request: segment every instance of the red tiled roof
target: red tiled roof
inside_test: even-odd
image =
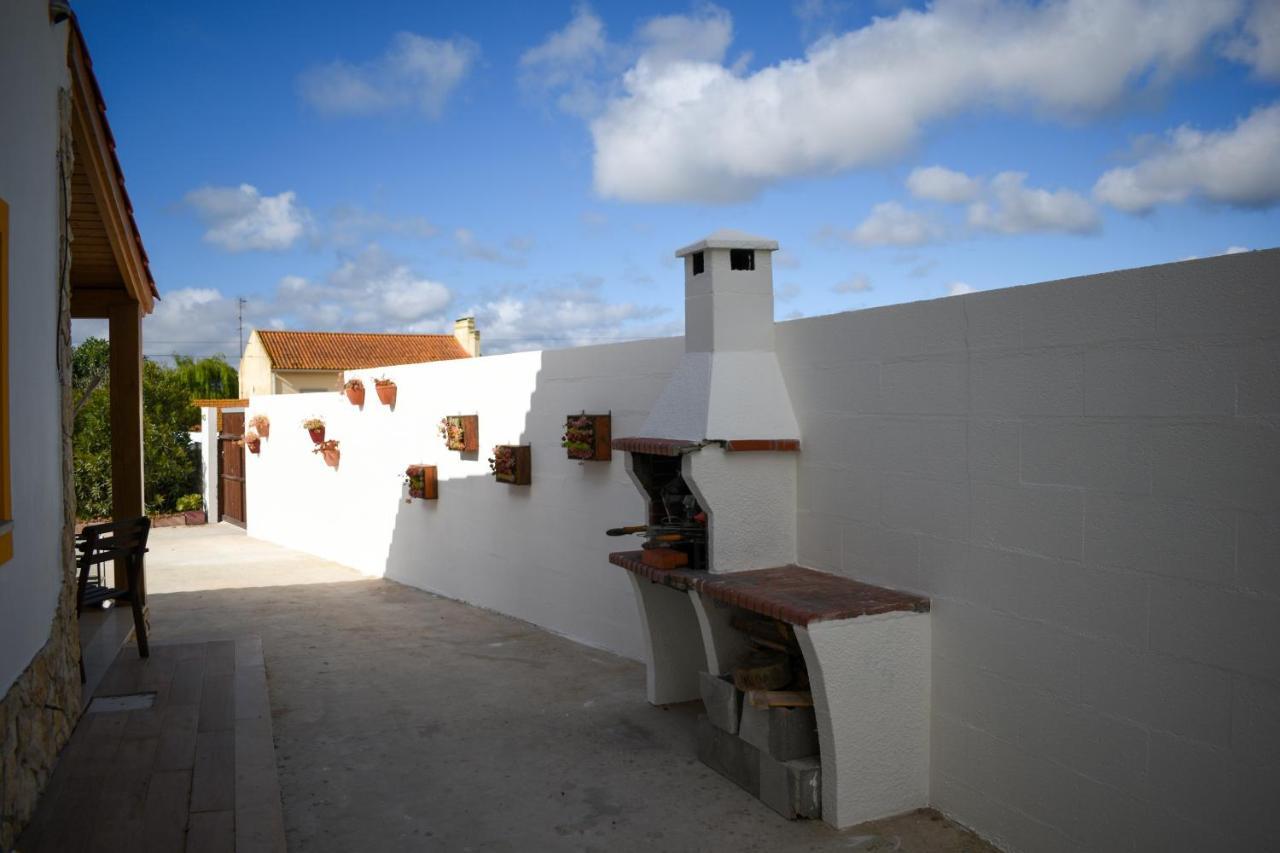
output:
[[[468,354],[454,336],[449,334],[392,334],[278,331],[258,330],[258,335],[271,361],[273,369],[345,370],[466,358]]]

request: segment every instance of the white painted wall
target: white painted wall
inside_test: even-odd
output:
[[[202,496],[209,523],[217,523],[219,482],[218,473],[218,455],[219,451],[217,423],[218,409],[210,407],[201,408],[201,432],[192,434],[193,441],[198,443],[202,474]]]
[[[12,492],[14,496],[14,558],[0,567],[0,695],[4,694],[48,638],[61,576],[62,493],[61,402],[57,367],[58,269],[58,90],[70,85],[66,61],[68,25],[50,26],[45,0],[24,0],[5,4],[0,16],[0,183],[0,195],[10,206],[9,339]]]
[[[930,802],[1011,850],[1275,849],[1280,842],[1268,815],[1280,785],[1280,251],[1271,250],[777,324],[778,355],[802,431],[797,520],[798,558],[806,565],[932,596]],[[250,410],[272,415],[272,436],[249,462],[249,533],[529,620],[588,643],[640,658],[643,639],[626,573],[606,563],[606,527],[641,519],[642,504],[620,457],[607,465],[568,462],[558,444],[565,413],[613,409],[615,437],[634,434],[684,350],[673,340],[420,365],[388,370],[402,384],[396,413],[379,406],[371,386],[363,413],[337,395],[256,397]],[[533,443],[533,486],[501,486],[487,476],[487,447],[517,441]],[[434,430],[439,416],[479,412],[483,452],[474,462],[445,451]],[[441,465],[439,505],[401,502],[400,472],[412,461]],[[312,455],[299,420],[324,413],[345,454],[336,474]]]
[[[273,422],[259,456],[247,455],[249,534],[332,559],[373,575],[380,575],[522,618],[587,643],[637,658],[641,655],[640,629],[624,572],[606,562],[607,552],[635,544],[605,537],[608,527],[643,522],[643,501],[627,474],[622,453],[608,463],[572,461],[559,445],[568,413],[613,411],[613,435],[633,434],[683,352],[679,338],[604,347],[500,356],[348,372],[363,379],[368,390],[363,411],[351,406],[341,393],[252,397],[249,414],[266,413]],[[494,482],[487,463],[492,445],[532,444],[532,485],[514,486]],[[446,450],[435,429],[441,417],[452,414],[479,414],[481,451],[470,459]],[[401,474],[414,462],[439,466],[440,501],[405,503]],[[300,421],[313,414],[326,418],[328,437],[340,440],[341,466],[335,473],[315,454]],[[379,404],[371,377],[385,373],[399,383],[396,411]]]

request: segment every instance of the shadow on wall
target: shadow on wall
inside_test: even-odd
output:
[[[640,658],[640,632],[626,578],[609,564],[606,556],[619,545],[604,534],[605,529],[641,520],[643,506],[627,474],[622,453],[603,463],[570,460],[561,444],[567,416],[584,412],[612,414],[615,435],[637,430],[678,357],[678,340],[628,345],[632,352],[611,352],[619,347],[542,352],[520,420],[487,417],[481,405],[479,453],[448,451],[432,429],[425,464],[438,464],[442,456],[466,463],[467,474],[440,468],[439,500],[407,500],[407,486],[402,484],[384,565],[385,577],[527,620],[590,645]],[[513,485],[495,480],[488,463],[495,444],[530,445],[531,484]],[[673,350],[674,358],[659,358],[658,369],[647,365],[663,350]],[[440,414],[473,414],[446,407]]]
[[[612,414],[615,436],[637,430],[683,352],[680,338],[380,369],[399,383],[396,410],[368,400],[362,412],[340,395],[279,395],[252,399],[250,411],[268,413],[276,423],[261,453],[249,461],[249,534],[380,576],[523,619],[587,644],[638,659],[641,634],[626,576],[608,564],[607,554],[619,544],[603,535],[607,528],[638,521],[643,507],[619,453],[609,462],[571,461],[561,443],[566,416],[583,412]],[[530,445],[532,474],[530,485],[511,485],[494,480],[488,461],[494,444]],[[442,416],[475,414],[479,419],[479,452],[449,451],[436,429]],[[335,472],[314,455],[301,421],[314,415],[326,420],[327,437],[340,441],[341,467]],[[413,463],[438,466],[439,500],[406,502],[405,468]]]

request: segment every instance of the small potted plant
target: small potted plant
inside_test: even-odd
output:
[[[611,415],[601,415],[580,414],[567,416],[565,432],[562,438],[562,446],[566,448],[568,458],[583,461],[607,461],[611,459]]]
[[[260,452],[261,438],[258,433],[251,429],[244,436],[244,443],[251,453],[256,455]]]
[[[438,479],[436,466],[422,465],[411,465],[405,471],[404,480],[408,486],[408,496],[405,502],[409,502],[414,498],[425,500],[438,500]]]
[[[447,449],[454,451],[474,451],[478,449],[478,415],[456,415],[443,417],[438,426],[438,433],[444,439]]]
[[[365,400],[365,387],[361,379],[357,378],[353,378],[346,381],[344,385],[344,393],[350,403],[358,407],[363,407]]]
[[[268,416],[261,414],[257,414],[252,417],[249,422],[251,428],[256,431],[261,438],[269,438],[270,422]]]
[[[338,467],[340,458],[339,443],[337,440],[328,440],[317,443],[312,452],[317,453],[322,455],[326,464],[334,468]]]
[[[392,380],[383,376],[374,379],[377,394],[381,403],[388,406],[394,406],[396,401],[397,393],[397,388],[396,383]]]
[[[303,421],[304,428],[308,431],[313,444],[319,445],[325,442],[325,422],[322,418],[316,417],[312,417]]]
[[[488,460],[491,469],[497,481],[517,485],[529,485],[531,481],[531,450],[529,445],[498,445],[493,448],[493,456]]]

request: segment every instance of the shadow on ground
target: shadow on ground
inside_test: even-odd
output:
[[[645,703],[642,665],[561,638],[518,621],[383,580],[357,580],[345,575],[337,582],[184,591],[150,595],[153,642],[177,643],[255,633],[263,639],[289,848],[317,850],[735,850],[991,850],[966,832],[927,814],[840,834],[817,822],[789,823],[694,759],[695,704],[656,709]]]

